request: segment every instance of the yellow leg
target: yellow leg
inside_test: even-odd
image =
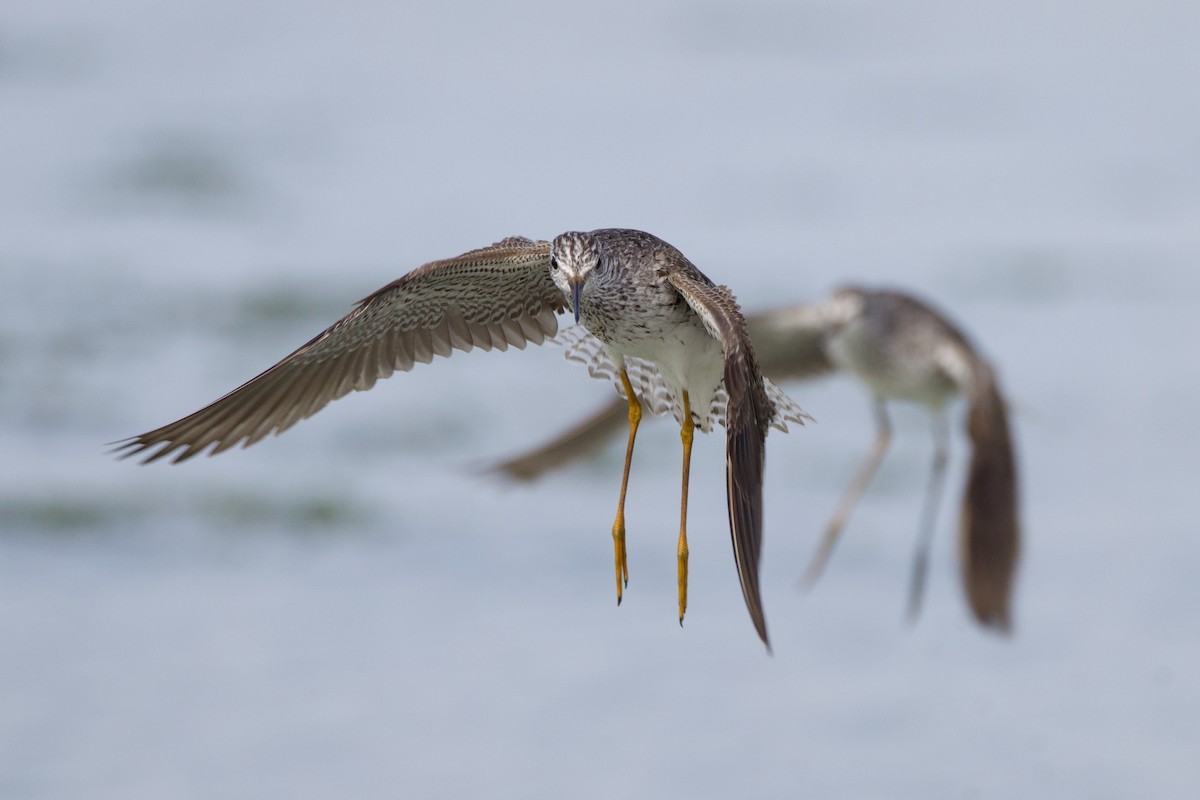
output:
[[[686,527],[691,454],[694,435],[694,423],[692,418],[688,394],[685,390],[682,394],[684,420],[680,432],[683,448],[682,484],[681,499],[680,529],[677,549],[678,557],[678,586],[679,620],[682,626],[687,604],[688,558],[689,552],[687,542]]]
[[[625,538],[625,525],[624,508],[628,481],[636,435],[642,413],[640,405],[626,372],[623,367],[620,372],[620,377],[624,387],[628,401],[628,417],[630,426],[616,519],[612,529],[617,590],[617,604],[621,603],[624,586],[628,584],[628,574]]]

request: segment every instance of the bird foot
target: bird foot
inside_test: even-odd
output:
[[[623,514],[619,514],[613,526],[612,534],[614,543],[614,558],[617,599],[617,604],[620,605],[623,595],[623,589],[628,585],[627,554],[625,540],[625,527]]]

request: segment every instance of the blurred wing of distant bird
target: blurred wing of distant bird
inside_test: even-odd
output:
[[[616,398],[553,439],[538,447],[493,465],[486,470],[519,481],[532,481],[538,479],[548,472],[590,455],[604,446],[616,433],[627,429],[628,405],[623,399]]]
[[[271,433],[279,433],[349,392],[369,389],[379,379],[458,350],[523,348],[527,342],[539,344],[557,332],[556,313],[565,307],[564,297],[549,275],[550,243],[512,236],[487,247],[423,265],[362,300],[348,315],[263,373],[200,410],[173,423],[118,443],[116,450],[123,458],[158,448],[143,460],[147,463],[181,450],[172,461],[187,459],[212,446],[212,455],[239,444],[251,445]]]
[[[824,346],[828,325],[822,304],[800,304],[747,316],[746,320],[749,333],[762,373],[775,381],[812,378],[835,371],[836,367],[829,359]]]

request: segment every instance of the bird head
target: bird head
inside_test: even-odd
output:
[[[582,294],[589,276],[600,264],[600,253],[598,244],[592,234],[579,232],[567,232],[556,237],[551,245],[550,265],[552,278],[563,293],[569,304],[577,323],[580,319],[580,303]]]
[[[849,323],[863,313],[866,302],[864,291],[861,287],[850,285],[845,285],[836,289],[830,298],[822,304],[826,327],[832,331],[836,330]]]

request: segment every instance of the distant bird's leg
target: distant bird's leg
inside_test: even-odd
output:
[[[821,575],[836,543],[853,509],[869,484],[882,461],[890,442],[891,434],[891,426],[883,399],[877,396],[874,400],[874,411],[876,419],[877,436],[871,451],[846,491],[825,532],[824,536],[805,573],[803,583],[806,588],[813,586]]]
[[[688,562],[689,553],[686,530],[690,468],[694,428],[688,393],[685,389],[682,393],[683,421],[680,434],[683,446],[682,483],[681,499],[680,528],[677,548],[678,560],[678,594],[679,620],[682,627],[687,602]]]
[[[619,374],[627,397],[628,407],[629,432],[617,513],[612,532],[614,544],[615,567],[617,590],[617,604],[621,603],[624,588],[628,582],[628,575],[625,536],[625,521],[624,508],[628,481],[636,435],[642,414],[641,405],[634,391],[626,370],[622,367]]]
[[[938,507],[944,481],[948,457],[949,430],[945,411],[940,409],[933,414],[934,457],[922,513],[917,543],[912,566],[907,612],[909,622],[915,622],[920,613],[927,571],[932,534],[935,528]]]

